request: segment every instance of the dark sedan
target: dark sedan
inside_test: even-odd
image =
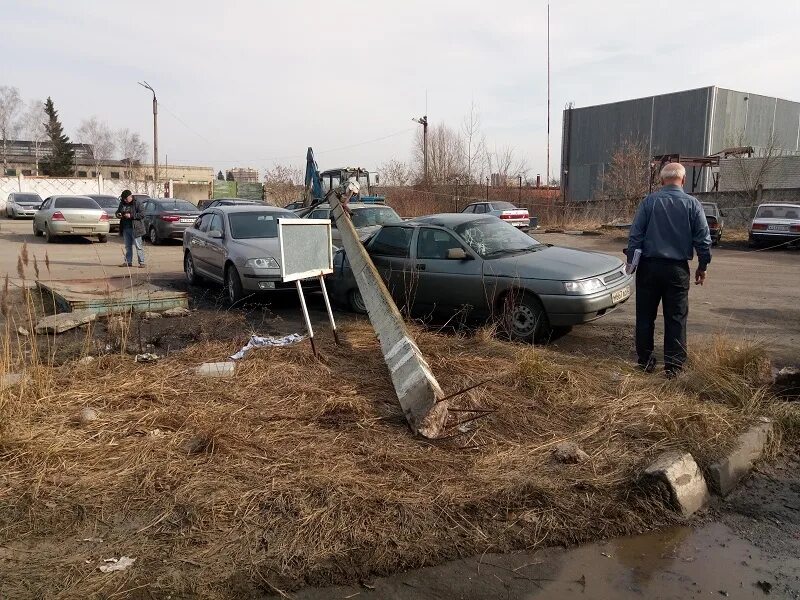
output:
[[[546,340],[555,328],[565,328],[597,319],[625,302],[631,295],[631,276],[625,274],[623,261],[610,255],[545,245],[496,217],[464,214],[441,214],[384,226],[364,244],[398,305],[412,314],[422,316],[437,312],[466,314],[483,319],[498,317],[509,335],[517,341]],[[334,272],[330,288],[335,299],[358,312],[365,312],[364,304],[343,251],[339,251],[334,258]]]
[[[168,239],[182,239],[184,231],[193,224],[200,212],[194,204],[184,200],[168,198],[152,198],[145,201],[143,220],[148,238],[152,244],[157,245]]]

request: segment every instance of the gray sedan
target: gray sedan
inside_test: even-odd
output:
[[[360,238],[364,240],[377,231],[382,225],[402,222],[400,216],[390,206],[362,203],[349,203],[348,207],[350,211],[352,222]],[[331,219],[332,225],[332,245],[337,248],[341,247],[341,235],[331,217],[331,207],[327,202],[318,206],[302,218],[313,219]]]
[[[44,236],[48,243],[53,242],[57,237],[66,236],[97,236],[99,242],[103,243],[107,242],[109,230],[109,215],[92,199],[86,196],[51,196],[44,201],[34,217],[33,224],[33,232],[35,236]]]
[[[597,319],[625,302],[631,295],[631,276],[625,274],[623,261],[605,254],[549,246],[541,243],[496,217],[462,214],[431,215],[395,225],[386,225],[364,244],[398,305],[412,314],[422,316],[438,312],[462,314],[483,319],[497,318],[511,338],[520,341],[547,340],[555,328],[565,328]],[[335,300],[348,303],[356,312],[364,312],[364,305],[343,250],[334,256],[334,273],[330,288]]]
[[[184,271],[188,282],[194,286],[204,279],[224,285],[231,304],[235,304],[251,292],[285,289],[296,290],[294,283],[283,284],[280,274],[280,252],[277,235],[277,218],[296,218],[295,214],[283,208],[260,206],[234,205],[221,206],[204,211],[184,233],[183,243],[184,253]]]

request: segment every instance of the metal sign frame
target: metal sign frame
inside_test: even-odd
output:
[[[330,220],[324,219],[278,218],[278,237],[280,252],[280,261],[281,277],[284,282],[289,282],[318,277],[333,273],[333,255],[331,229],[331,224]],[[328,263],[326,267],[321,269],[314,269],[299,273],[286,274],[286,267],[284,241],[284,227],[300,226],[326,228],[327,230]]]

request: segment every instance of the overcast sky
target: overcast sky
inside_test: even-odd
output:
[[[116,127],[130,127],[152,142],[152,120],[149,93],[135,83],[145,79],[156,89],[160,103],[160,159],[175,163],[210,165],[217,169],[235,166],[270,167],[274,162],[304,164],[305,148],[314,146],[321,168],[355,163],[373,169],[388,158],[409,159],[416,118],[427,110],[430,122],[458,126],[474,98],[489,146],[514,145],[526,156],[533,174],[546,172],[546,2],[537,0],[451,1],[436,0],[328,1],[229,0],[225,2],[126,0],[3,0],[0,48],[0,85],[17,86],[26,99],[52,97],[70,135],[83,117],[95,115]],[[558,172],[562,109],[569,100],[580,106],[711,85],[800,100],[800,60],[797,49],[800,0],[672,2],[562,0],[551,5],[552,149],[551,170]]]

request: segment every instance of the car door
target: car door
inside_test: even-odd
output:
[[[52,205],[52,197],[48,197],[44,201],[35,215],[34,220],[36,227],[37,231],[43,231],[47,216],[46,212],[47,213]]]
[[[148,200],[143,203],[142,210],[142,221],[144,225],[145,229],[145,235],[149,236],[150,229],[154,221],[157,208],[157,206],[155,202]]]
[[[471,312],[486,312],[488,305],[482,274],[482,259],[446,229],[435,227],[420,227],[417,233],[413,263],[417,280],[416,305],[417,310],[450,312],[466,308]],[[449,250],[462,250],[467,258],[448,258]]]
[[[211,213],[204,213],[198,220],[195,225],[188,232],[188,249],[191,254],[194,264],[195,270],[202,275],[211,276],[211,268],[209,265],[209,252],[207,246],[207,233],[213,214]]]
[[[415,279],[410,256],[411,245],[414,231],[413,227],[395,226],[384,226],[372,239],[368,244],[368,253],[398,306],[413,309],[414,299],[416,291]]]
[[[226,243],[224,221],[221,213],[213,212],[211,218],[207,231],[205,234],[205,250],[209,271],[212,276],[220,280],[223,280],[225,262],[227,254],[225,243]],[[214,237],[211,232],[219,232],[222,237]]]

